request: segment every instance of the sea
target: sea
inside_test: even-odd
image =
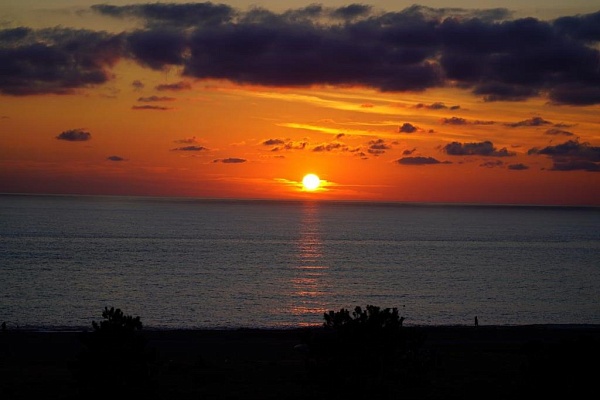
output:
[[[324,312],[372,305],[383,308],[397,308],[406,325],[473,325],[476,315],[480,325],[571,324],[600,324],[600,207],[581,207],[463,205],[308,201],[225,200],[178,198],[14,195],[0,195],[0,319],[9,329],[74,330],[91,328],[92,321],[100,321],[105,307],[120,308],[126,315],[139,316],[145,328],[178,329],[290,328],[322,325]]]

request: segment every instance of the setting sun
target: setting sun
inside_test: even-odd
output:
[[[302,181],[303,186],[305,190],[312,191],[316,190],[320,185],[321,184],[321,180],[320,179],[317,175],[313,174],[308,174],[306,175],[305,175]]]

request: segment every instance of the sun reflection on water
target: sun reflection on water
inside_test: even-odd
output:
[[[323,264],[323,246],[320,227],[319,205],[313,202],[304,204],[302,219],[299,226],[299,235],[296,254],[297,262],[291,284],[294,299],[291,308],[291,314],[301,317],[305,324],[312,324],[319,323],[325,308],[324,298],[328,291],[327,274],[329,267]]]

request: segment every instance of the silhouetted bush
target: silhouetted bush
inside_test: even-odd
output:
[[[338,334],[355,338],[364,338],[370,336],[376,336],[380,339],[388,339],[399,333],[403,318],[399,317],[398,308],[388,308],[382,309],[376,306],[367,305],[364,311],[360,306],[356,306],[351,316],[348,310],[342,309],[338,312],[330,311],[324,314],[325,321],[324,327],[335,330]]]
[[[404,318],[400,317],[396,308],[382,308],[368,304],[365,308],[357,307],[351,312],[345,308],[337,312],[331,311],[324,314],[324,330],[311,338],[309,346],[315,361],[309,365],[309,372],[316,381],[320,382],[327,395],[334,398],[362,397],[395,398],[402,390],[402,386],[414,381],[420,374],[418,351],[421,343],[416,332],[409,334],[402,324]]]
[[[79,358],[76,373],[76,377],[80,386],[80,393],[87,398],[112,398],[117,394],[125,396],[146,397],[151,394],[152,383],[150,373],[150,365],[154,358],[150,351],[146,351],[146,340],[141,333],[142,325],[140,318],[125,315],[120,309],[106,308],[101,315],[105,319],[99,323],[92,321],[93,332],[84,332],[81,337],[81,341],[84,346]]]

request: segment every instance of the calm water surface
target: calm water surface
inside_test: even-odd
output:
[[[600,323],[600,210],[596,208],[451,206],[351,203],[288,202],[57,196],[24,196],[0,195],[0,319],[12,326],[42,328],[89,327],[92,320],[98,320],[105,305],[121,308],[127,314],[140,315],[145,326],[159,328],[284,327],[321,324],[323,311],[369,304],[398,308],[408,324],[471,324],[476,314],[481,324]]]

